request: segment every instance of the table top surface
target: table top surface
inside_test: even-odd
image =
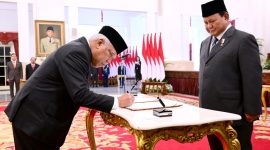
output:
[[[265,87],[269,88],[270,86],[270,85],[262,85],[262,87],[264,87],[265,89]]]
[[[172,127],[190,126],[194,125],[198,125],[216,122],[222,121],[239,120],[241,119],[241,116],[236,114],[212,110],[201,108],[173,100],[166,99],[162,98],[162,99],[166,106],[174,103],[181,106],[169,108],[168,109],[172,110],[172,116],[168,117],[158,117],[153,115],[153,109],[148,109],[150,104],[153,108],[161,106],[155,97],[143,94],[139,94],[139,95],[135,97],[135,103],[130,107],[141,107],[140,106],[147,108],[147,110],[141,110],[135,111],[125,108],[121,108],[111,111],[111,113],[121,117],[127,121],[128,121],[131,127],[138,130],[148,130],[161,128]],[[113,95],[116,96],[118,95]]]

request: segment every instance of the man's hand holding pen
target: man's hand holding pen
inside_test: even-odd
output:
[[[135,99],[133,95],[129,93],[126,93],[118,97],[119,107],[127,107],[133,104],[134,103],[134,99]]]

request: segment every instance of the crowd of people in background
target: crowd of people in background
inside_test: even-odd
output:
[[[23,66],[22,64],[18,59],[15,53],[11,53],[11,61],[7,63],[7,80],[9,84],[10,88],[10,97],[13,98],[14,96],[20,89],[21,84],[20,83],[23,79]],[[102,67],[97,68],[93,67],[90,68],[90,72],[89,81],[90,87],[97,87],[101,86],[106,87],[110,87],[109,82],[110,68],[108,64],[107,64]],[[28,63],[25,67],[25,77],[26,81],[30,78],[33,73],[39,68],[40,64],[36,63],[37,58],[35,57],[31,57],[30,59],[30,63]],[[119,87],[122,88],[125,86],[126,77],[127,72],[126,68],[125,61],[126,60],[122,59],[120,64],[118,67],[118,75],[124,75],[125,77],[120,77],[118,83],[119,81]],[[139,55],[138,57],[137,55],[134,69],[135,75],[135,79],[136,83],[141,80],[142,80],[141,67],[141,63]],[[14,90],[14,86],[15,88],[15,93]]]

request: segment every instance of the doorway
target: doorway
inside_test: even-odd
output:
[[[7,62],[11,61],[10,60],[10,56],[11,48],[13,46],[13,42],[9,42],[8,44],[2,44],[2,42],[0,42],[0,90],[4,89],[8,89],[9,88],[7,80],[7,68],[6,70]]]

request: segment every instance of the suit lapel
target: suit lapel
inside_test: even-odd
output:
[[[211,42],[211,37],[209,37],[203,42],[202,47],[200,53],[200,55],[207,59],[209,55],[209,50]]]
[[[12,62],[11,63],[13,69],[15,70],[18,65],[17,60],[15,64]]]
[[[18,61],[16,61],[16,67],[20,65]]]
[[[206,63],[212,59],[215,55],[225,48],[228,43],[229,43],[232,36],[235,30],[235,29],[233,26],[229,28],[218,42],[212,49],[211,52],[207,58]],[[211,39],[210,42],[211,44]]]
[[[17,65],[16,63],[15,66],[12,62],[12,66],[14,70],[16,69]]]

